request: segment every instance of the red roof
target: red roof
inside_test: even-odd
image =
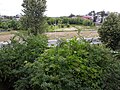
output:
[[[92,19],[92,16],[84,16],[81,18],[88,19]]]

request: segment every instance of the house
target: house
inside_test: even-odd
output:
[[[93,16],[91,16],[85,15],[87,16],[83,16],[80,18],[86,19],[93,20]]]
[[[98,12],[92,11],[88,13],[88,16],[92,18],[93,22],[97,23],[95,24],[100,24],[104,22],[106,18],[109,14],[109,12],[102,11]]]

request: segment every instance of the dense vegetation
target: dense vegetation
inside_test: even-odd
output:
[[[11,43],[10,45],[4,46],[4,47],[0,49],[0,90],[28,90],[26,89],[33,90],[49,90],[47,89],[54,90],[96,90],[97,89],[102,90],[118,90],[120,87],[120,83],[119,85],[120,79],[120,64],[116,55],[112,55],[109,49],[106,49],[104,46],[92,45],[83,40],[79,40],[73,39],[68,42],[69,41],[61,41],[59,42],[57,47],[55,47],[47,48],[47,39],[43,36],[35,36],[26,38],[24,38],[24,43],[19,42],[14,39]]]
[[[0,29],[7,30],[20,30],[21,28],[20,22],[15,19],[0,19]]]
[[[32,20],[30,24],[30,20],[28,23],[28,21],[30,17],[29,17],[27,21],[27,18],[24,16],[22,16],[19,20],[15,20],[17,19],[10,17],[12,18],[3,18],[5,19],[0,18],[0,29],[3,30],[27,30],[30,34],[30,32],[32,33],[36,33],[33,31],[36,31],[32,29],[32,28],[36,29],[34,28],[39,28],[37,31],[39,33],[41,32],[42,33],[48,30],[47,29],[46,27],[49,27],[47,26],[51,27],[50,29],[53,27],[55,30],[54,26],[56,26],[60,28],[63,28],[68,27],[68,28],[73,25],[77,25],[90,26],[94,26],[94,24],[91,20],[83,19],[80,17],[73,18],[67,17],[59,17],[53,18],[55,17],[49,17],[41,16],[42,19],[38,20],[37,18],[41,18],[39,17],[35,17],[34,16],[33,21]],[[33,27],[32,22],[37,22],[37,21],[34,20],[42,21],[40,22],[42,23],[38,23],[41,24],[37,26],[37,24],[35,23],[33,24],[35,24],[34,27]]]
[[[50,29],[54,29],[52,30],[56,29],[55,26],[58,28],[68,28],[72,26],[80,25],[85,26],[94,26],[94,24],[91,20],[83,19],[80,17],[73,18],[65,17],[55,17],[57,18],[52,17],[48,17],[42,16],[44,17],[43,21],[41,20],[40,20],[41,22],[39,26],[39,27],[34,23],[36,28],[39,28],[39,30],[37,30],[38,33],[42,32],[41,33],[46,31],[50,31]],[[0,22],[0,28],[4,30],[26,30],[30,33],[31,31],[31,33],[35,33],[34,31],[36,30],[30,29],[30,27],[28,26],[33,26],[31,22],[31,24],[30,23],[30,22],[28,23],[28,19],[27,21],[25,16],[23,16],[20,18],[21,19],[17,21],[16,19],[1,19]],[[38,21],[34,21],[36,19],[33,19],[32,23],[33,22],[37,22]],[[45,27],[50,27],[49,30]],[[29,24],[30,24],[31,25],[27,25]],[[37,18],[36,20],[38,20]],[[43,26],[40,26],[41,25]]]
[[[93,26],[94,24],[91,20],[80,18],[82,17],[76,17],[72,18],[68,17],[55,17],[57,18],[48,17],[47,19],[47,23],[50,25],[61,25],[62,28],[62,24],[65,25],[80,25],[89,26]]]
[[[22,89],[30,89],[25,86],[32,86],[31,89],[34,90],[49,90],[47,89],[54,90],[93,90],[105,88],[103,85],[105,84],[104,80],[104,76],[106,71],[110,64],[112,60],[111,54],[110,54],[109,50],[108,50],[101,46],[101,47],[88,44],[83,41],[78,41],[75,39],[68,41],[67,43],[66,41],[60,44],[57,47],[46,50],[43,54],[41,54],[37,61],[34,63],[28,63],[25,65],[26,69],[24,69],[32,72],[29,72],[28,76],[25,76],[24,79],[18,80],[17,82],[17,86],[16,86],[19,90]],[[28,82],[26,83],[23,82]]]
[[[106,45],[110,45],[109,47],[113,48],[112,52],[111,49],[107,48],[103,45],[93,45],[80,38],[81,39],[74,38],[68,41],[69,40],[60,40],[57,44],[57,46],[49,47],[47,46],[48,42],[47,37],[42,34],[45,29],[43,26],[44,20],[43,13],[45,10],[45,5],[46,1],[42,0],[24,0],[23,6],[25,9],[24,8],[25,16],[21,19],[23,19],[22,27],[27,30],[30,30],[30,34],[19,34],[11,39],[11,42],[7,45],[3,46],[0,50],[0,90],[119,90],[120,88],[120,52],[113,51],[114,50],[118,49],[119,43],[120,42],[116,42],[116,38],[119,41],[119,21],[118,16],[114,15],[116,14],[111,14],[103,24],[99,31],[101,38],[102,41],[102,38],[104,43],[105,41],[109,40]],[[89,25],[88,22],[92,25],[91,21],[88,21],[87,20],[87,24],[83,24],[84,20],[83,21],[79,18],[58,18],[58,23],[56,19],[52,21],[53,17],[48,19],[48,23],[49,25],[60,24],[72,24]],[[114,39],[107,39],[113,37],[110,35],[116,35]],[[111,43],[113,43],[118,46],[113,46],[111,47]],[[108,38],[105,40],[103,38]],[[102,33],[103,35],[104,37],[102,37]],[[30,21],[28,22],[25,21]]]
[[[16,81],[22,77],[25,73],[21,72],[22,69],[24,69],[24,66],[27,61],[32,63],[36,61],[37,57],[39,57],[40,54],[44,52],[44,51],[47,47],[47,38],[44,36],[35,36],[37,37],[33,36],[29,37],[30,36],[24,36],[24,38],[20,37],[20,41],[16,40],[16,38],[13,38],[11,41],[10,45],[5,46],[1,48],[0,49],[0,90],[13,90],[13,87]],[[18,40],[18,35],[17,38]]]

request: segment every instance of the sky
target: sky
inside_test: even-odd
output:
[[[115,12],[119,12],[120,14],[120,0],[47,0],[47,8],[45,14],[46,15],[51,17],[66,16],[70,15],[71,13],[77,15],[84,15],[93,10],[97,11],[95,12],[104,10],[106,11]],[[23,9],[21,5],[23,1],[24,0],[0,0],[0,15],[7,15],[12,16],[10,15],[14,16],[14,15],[22,13],[22,9]]]

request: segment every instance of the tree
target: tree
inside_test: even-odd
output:
[[[111,13],[106,19],[105,21],[99,29],[98,31],[99,35],[101,38],[100,38],[103,43],[107,45],[106,46],[111,48],[111,49],[115,50],[120,48],[120,15],[113,13]]]
[[[40,34],[44,32],[45,31],[44,27],[45,21],[44,13],[46,9],[46,0],[23,0],[23,4],[22,5],[24,9],[23,11],[24,13],[24,18],[22,19],[22,23],[23,21],[25,25],[22,26],[27,26],[27,30],[29,30],[31,34],[32,33],[34,35]]]
[[[8,23],[8,27],[12,29],[13,30],[18,30],[19,25],[18,22],[19,21],[13,20],[9,20]]]
[[[0,25],[1,27],[2,20],[0,17]]]
[[[75,15],[71,13],[69,16],[69,18],[75,17]]]

